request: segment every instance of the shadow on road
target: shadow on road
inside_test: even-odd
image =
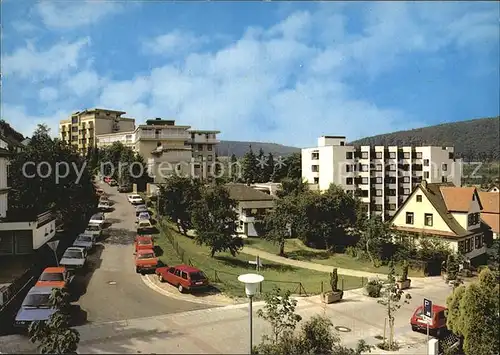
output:
[[[102,237],[103,244],[124,245],[128,245],[133,244],[135,240],[136,232],[121,228],[120,229],[116,228],[109,228],[106,232]]]
[[[157,246],[154,246],[154,252],[157,257],[161,257],[164,253],[163,254],[163,249],[159,246],[155,245]]]
[[[88,285],[95,271],[100,268],[102,261],[101,256],[104,249],[104,246],[100,244],[96,244],[94,251],[90,253],[88,258],[86,267],[77,274],[73,282],[72,286],[72,301],[76,301],[82,296],[86,293]]]
[[[74,326],[80,326],[85,325],[88,321],[87,316],[87,312],[84,310],[78,305],[72,304],[70,309],[71,321],[71,325]]]

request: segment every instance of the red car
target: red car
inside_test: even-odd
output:
[[[158,259],[155,255],[154,251],[151,249],[139,249],[135,254],[135,258],[136,272],[144,275],[147,271],[148,272],[156,270],[158,263]]]
[[[135,241],[135,251],[147,249],[152,250],[154,250],[154,246],[153,237],[150,235],[137,235]]]
[[[47,267],[43,272],[39,278],[35,286],[42,287],[62,288],[68,286],[72,279],[72,276],[70,275],[65,267]]]
[[[430,324],[429,325],[429,333],[438,337],[446,330],[446,316],[447,308],[442,306],[432,304],[432,312],[433,316]],[[415,311],[410,321],[411,326],[413,331],[427,331],[427,325],[426,321],[423,316],[424,312],[423,306],[419,306]]]
[[[158,275],[160,282],[167,282],[178,288],[179,292],[183,293],[185,290],[190,291],[201,289],[208,287],[209,283],[208,279],[204,273],[200,270],[194,267],[187,265],[180,265],[172,267],[161,267],[156,269],[156,274]]]

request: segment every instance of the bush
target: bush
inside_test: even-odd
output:
[[[365,287],[368,294],[368,296],[373,297],[371,298],[376,298],[380,297],[383,284],[380,280],[370,280]]]
[[[459,272],[459,274],[460,276],[465,277],[472,277],[473,275],[471,270],[465,268],[463,269]]]
[[[347,246],[345,250],[345,254],[351,257],[356,258],[358,255],[358,251],[355,247],[351,246]]]

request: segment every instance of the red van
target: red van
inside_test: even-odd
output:
[[[434,336],[439,337],[446,329],[446,318],[447,308],[442,306],[437,305],[433,305],[432,308],[433,317],[431,322],[429,325],[429,333]],[[427,331],[427,325],[426,321],[423,316],[424,312],[423,306],[419,306],[415,311],[411,319],[410,323],[413,331]]]

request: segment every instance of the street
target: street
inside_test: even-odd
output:
[[[114,321],[159,315],[197,309],[206,308],[204,305],[170,298],[156,292],[145,285],[140,276],[135,271],[133,252],[133,244],[136,233],[135,222],[135,209],[126,199],[126,194],[118,193],[116,189],[103,183],[101,187],[109,195],[109,199],[113,201],[115,210],[106,214],[106,220],[113,224],[106,230],[103,242],[91,256],[89,262],[92,269],[85,275],[86,291],[77,302],[86,313],[87,321],[91,322]]]

